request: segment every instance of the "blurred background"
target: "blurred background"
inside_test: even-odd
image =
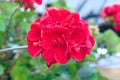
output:
[[[120,4],[120,0],[73,0],[75,1],[69,0],[43,0],[43,1],[42,5],[39,5],[35,4],[34,6],[36,7],[35,11],[28,9],[26,12],[23,7],[19,8],[15,8],[18,6],[18,3],[14,3],[10,2],[7,0],[0,0],[0,80],[120,80],[120,32],[117,32],[112,29],[114,25],[109,22],[106,22],[105,18],[101,17],[100,14],[102,10],[107,5],[109,5]],[[95,45],[90,55],[86,56],[86,57],[83,61],[77,62],[71,59],[66,65],[64,65],[56,64],[49,68],[46,67],[46,62],[41,58],[43,57],[33,58],[28,54],[27,50],[26,35],[30,28],[30,24],[37,18],[41,16],[45,11],[47,7],[51,7],[49,6],[54,6],[59,8],[62,7],[69,10],[79,12],[81,18],[88,21],[90,28],[96,41]],[[8,48],[12,49],[8,51],[2,51],[7,48]]]

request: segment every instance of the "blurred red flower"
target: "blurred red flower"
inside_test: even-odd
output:
[[[29,8],[33,10],[35,9],[33,5],[35,3],[39,5],[42,3],[42,0],[24,0],[21,2],[26,3],[24,5],[24,9],[27,10]]]
[[[100,16],[101,14],[101,18],[102,17],[105,19],[107,19],[107,22],[111,23],[113,26],[113,30],[115,30],[115,32],[120,32],[120,4],[116,4],[109,6],[105,6],[101,12]]]
[[[103,9],[100,15],[103,17],[112,16],[114,14],[114,10],[113,6],[107,6],[104,8]]]
[[[22,0],[22,2],[23,2],[31,4],[36,3],[40,5],[42,2],[42,0]]]
[[[10,0],[10,2],[15,2],[20,3],[21,6],[21,2],[23,6],[24,4],[24,9],[27,10],[29,8],[33,10],[35,9],[33,4],[35,3],[39,5],[42,4],[42,0]]]
[[[104,17],[103,18],[112,16],[117,13],[120,12],[120,4],[115,4],[113,5],[105,6],[102,10],[100,14],[102,16],[100,17]]]
[[[35,57],[41,54],[44,59],[46,60],[47,64],[48,67],[55,63],[66,64],[70,58],[72,58],[77,61],[83,60],[84,59],[86,55],[90,53],[95,42],[92,36],[91,32],[88,27],[88,23],[80,18],[79,14],[75,12],[71,12],[62,8],[58,9],[57,9],[53,7],[49,7],[45,13],[44,13],[42,17],[37,19],[31,26],[30,32],[29,30],[27,37],[28,47],[28,52],[29,52],[31,56]]]

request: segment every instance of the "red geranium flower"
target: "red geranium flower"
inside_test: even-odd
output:
[[[83,60],[87,54],[88,54],[91,52],[92,48],[94,45],[94,40],[90,31],[88,27],[88,25],[86,21],[80,19],[80,18],[79,14],[75,12],[71,12],[62,8],[58,9],[57,9],[53,7],[49,7],[45,13],[44,13],[42,17],[38,19],[31,25],[31,29],[28,33],[27,39],[28,43],[28,52],[29,52],[31,56],[35,57],[41,54],[44,59],[46,60],[48,68],[51,64],[57,63],[57,62],[61,64],[66,64],[69,60],[71,58],[75,59],[77,61]]]
[[[112,23],[113,27],[113,30],[116,32],[120,32],[120,4],[115,4],[113,5],[104,7],[101,13],[101,15],[104,19],[105,18],[107,17],[107,21],[111,23]]]
[[[24,9],[27,10],[29,8],[33,10],[34,10],[34,8],[33,4],[35,3],[39,5],[42,3],[42,0],[24,0],[22,1],[24,4]]]
[[[104,8],[103,9],[100,15],[103,17],[113,16],[112,15],[114,14],[114,10],[113,6],[107,6]]]
[[[118,12],[120,12],[120,5],[119,4],[115,4],[110,6],[105,6],[102,10],[100,14],[102,18],[103,16],[103,18],[106,17],[112,16]]]
[[[42,2],[42,0],[22,0],[22,2],[23,2],[31,4],[36,3],[40,5]]]
[[[23,6],[24,4],[24,9],[27,10],[29,8],[33,10],[35,9],[33,4],[35,3],[39,5],[42,3],[42,0],[10,0],[10,2],[15,2],[20,3],[21,6],[21,2]]]

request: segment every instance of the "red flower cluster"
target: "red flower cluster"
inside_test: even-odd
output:
[[[46,60],[48,68],[51,64],[58,63],[63,64],[67,63],[70,58],[72,58],[77,61],[83,60],[87,54],[89,54],[91,50],[95,43],[90,30],[89,30],[87,22],[81,19],[80,18],[79,14],[75,12],[71,12],[62,8],[58,9],[57,9],[53,7],[49,7],[45,13],[44,13],[42,17],[37,19],[31,26],[30,32],[29,30],[27,37],[28,47],[28,52],[29,52],[31,56],[35,57],[40,55],[40,53],[45,60]]]
[[[120,32],[120,4],[115,4],[111,6],[108,6],[104,7],[100,15],[102,16],[100,17],[112,19],[114,22],[112,23],[116,23],[112,25],[114,25],[113,29],[118,32]],[[111,21],[110,20],[110,22],[111,22]]]
[[[103,17],[107,17],[112,16],[117,13],[120,12],[120,4],[116,4],[109,6],[105,6],[102,11],[100,15]]]
[[[35,3],[39,5],[42,3],[42,0],[10,0],[10,2],[16,2],[21,4],[21,2],[23,6],[24,4],[24,9],[27,10],[29,8],[33,10],[35,9],[33,5]]]

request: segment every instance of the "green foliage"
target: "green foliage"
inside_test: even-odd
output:
[[[4,73],[4,69],[2,65],[0,65],[0,76]]]
[[[109,30],[109,32],[108,30],[105,34],[106,39],[107,38],[106,42],[108,50],[109,51],[114,53],[119,52],[120,52],[120,39],[114,32]]]
[[[10,74],[13,79],[14,80],[29,80],[30,76],[31,76],[30,72],[28,68],[24,66],[14,66],[10,73]]]
[[[6,43],[9,42],[16,44],[22,44],[20,45],[25,44],[26,44],[26,35],[29,29],[30,29],[29,25],[30,27],[30,23],[31,23],[38,17],[36,13],[32,11],[21,11],[21,10],[18,6],[18,5],[14,3],[9,3],[10,2],[6,3],[0,3],[0,36],[1,42],[0,40],[1,45],[0,47],[2,47],[3,45],[3,47],[7,46]],[[14,13],[15,10],[15,15]]]
[[[91,52],[90,54],[86,56],[85,61],[94,61],[95,63],[96,60],[95,53]]]
[[[4,33],[0,31],[0,44],[2,44],[3,44],[4,38]],[[0,47],[1,49],[2,45]]]
[[[0,13],[0,31],[3,32],[5,31],[5,25],[6,27],[5,22],[5,15],[1,10]]]
[[[107,49],[108,49],[108,53],[112,54],[115,53],[120,52],[120,38],[111,30],[107,30],[109,31],[104,32],[106,33],[100,34],[97,36],[97,41],[101,46],[101,47],[106,45]]]

